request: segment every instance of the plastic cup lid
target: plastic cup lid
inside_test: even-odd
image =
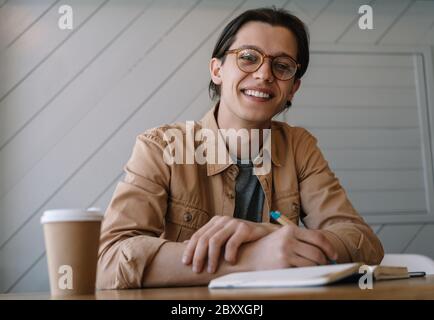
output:
[[[103,214],[99,208],[90,208],[86,209],[60,209],[46,210],[43,214],[41,218],[41,224],[56,222],[75,221],[101,221],[103,218]]]

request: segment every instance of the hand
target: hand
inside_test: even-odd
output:
[[[328,264],[328,259],[337,260],[338,255],[336,250],[328,239],[321,230],[314,230],[302,229],[295,225],[287,225],[282,227],[278,230],[256,241],[243,246],[240,255],[240,263],[248,270],[258,270],[275,269],[293,267],[302,267]]]
[[[224,256],[225,260],[235,264],[239,247],[244,243],[254,241],[265,236],[280,227],[267,223],[256,223],[249,221],[226,216],[214,216],[209,222],[193,234],[187,245],[183,255],[183,263],[187,265],[192,264],[193,271],[198,273],[202,271],[206,261],[209,273],[214,273],[217,269],[221,251],[224,247]]]

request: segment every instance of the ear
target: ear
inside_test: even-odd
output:
[[[210,71],[211,79],[216,85],[221,85],[222,82],[220,74],[221,66],[221,60],[217,58],[213,58],[210,60],[209,67]]]
[[[292,87],[287,97],[287,101],[292,101],[293,98],[295,94],[299,88],[301,84],[301,80],[300,79],[296,79],[294,82]]]

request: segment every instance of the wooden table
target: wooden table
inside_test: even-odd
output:
[[[298,288],[237,289],[215,289],[211,290],[206,287],[153,288],[149,289],[125,290],[111,290],[97,291],[95,295],[69,297],[68,299],[129,300],[246,300],[265,300],[269,299],[276,300],[288,299],[295,300],[328,299],[434,299],[434,274],[423,278],[416,278],[374,282],[373,289],[369,289],[361,290],[357,284],[339,284],[322,287]],[[22,293],[20,294],[0,294],[0,300],[19,299],[19,300],[34,299],[44,300],[53,298],[47,293]]]

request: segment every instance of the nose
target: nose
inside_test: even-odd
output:
[[[259,69],[254,72],[253,76],[257,79],[261,79],[265,81],[271,82],[274,80],[274,76],[272,72],[271,62],[269,58],[265,58],[262,64],[259,68]]]

